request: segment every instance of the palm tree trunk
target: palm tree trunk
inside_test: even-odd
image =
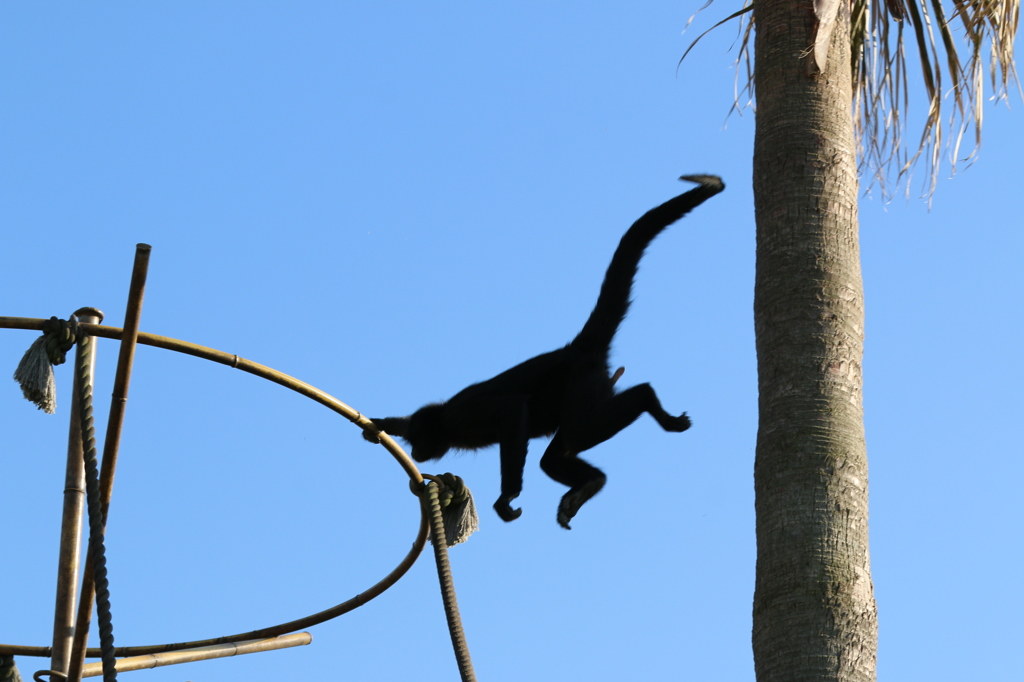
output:
[[[759,423],[755,470],[758,557],[753,619],[755,669],[759,682],[875,681],[877,623],[868,548],[867,465],[862,406],[863,301],[858,241],[856,148],[853,135],[848,3],[840,0],[825,73],[816,73],[809,52],[816,25],[814,3],[809,0],[755,0],[755,73],[757,98],[754,182],[757,229],[757,265],[754,308],[759,381]]]

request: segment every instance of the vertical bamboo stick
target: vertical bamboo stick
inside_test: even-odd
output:
[[[117,459],[138,335],[150,254],[152,246],[140,242],[137,247],[129,293],[124,325],[114,383],[110,411],[104,443],[103,459],[101,469],[101,494],[103,502],[103,515],[106,519],[112,493],[114,474]]]
[[[81,428],[79,417],[79,374],[75,371],[73,396],[71,400],[69,433],[57,580],[52,652],[50,669],[61,672],[67,671],[71,651],[74,628],[78,578],[81,556],[81,537],[85,492]],[[98,324],[104,319],[102,312],[94,308],[85,307],[74,312],[80,322]],[[90,366],[95,373],[95,345],[91,345],[84,352],[88,353]]]

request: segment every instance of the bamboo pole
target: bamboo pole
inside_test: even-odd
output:
[[[100,474],[100,499],[102,523],[105,527],[110,504],[117,459],[140,321],[151,248],[148,244],[140,243],[137,247],[129,289],[125,320],[115,377]],[[95,579],[91,555],[86,561],[71,655],[67,669],[67,682],[80,682],[95,596]]]
[[[140,242],[137,247],[126,309],[124,327],[114,381],[110,410],[105,437],[101,475],[101,491],[103,502],[103,515],[106,520],[111,497],[115,471],[138,335],[150,254],[152,246]]]
[[[76,371],[70,411],[70,421],[58,566],[51,662],[51,669],[62,673],[67,671],[72,645],[74,631],[76,602],[78,597],[77,586],[81,557],[82,524],[84,513],[85,488],[81,426],[79,419],[79,391],[80,377]],[[94,308],[81,308],[74,313],[80,322],[96,324],[102,321],[104,313]],[[96,345],[91,345],[85,352],[89,354],[90,372],[95,373]]]
[[[224,644],[165,653],[150,654],[119,659],[116,665],[117,673],[233,656],[307,645],[311,643],[312,637],[309,633],[303,632],[269,639],[257,639],[234,643]],[[82,667],[82,677],[95,677],[103,674],[101,663],[91,663]]]

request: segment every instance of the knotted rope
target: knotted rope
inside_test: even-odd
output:
[[[66,359],[66,354],[74,345],[79,334],[77,317],[73,316],[68,320],[62,320],[54,316],[43,323],[43,335],[36,339],[23,356],[14,374],[14,380],[18,382],[25,398],[48,414],[54,414],[56,406],[56,386],[52,366],[63,364]]]

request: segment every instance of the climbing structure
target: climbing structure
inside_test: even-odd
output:
[[[115,680],[118,672],[309,644],[313,638],[302,630],[335,618],[368,602],[396,583],[418,558],[429,535],[432,539],[449,627],[462,680],[475,680],[458,612],[447,556],[447,547],[461,541],[476,528],[472,498],[459,479],[449,474],[437,477],[422,474],[411,459],[396,442],[353,408],[311,385],[273,369],[231,354],[175,339],[138,331],[151,246],[138,244],[123,329],[101,325],[102,313],[94,308],[81,308],[68,320],[0,317],[0,328],[43,331],[26,354],[15,375],[26,397],[43,409],[52,412],[54,390],[51,365],[62,364],[66,353],[75,347],[75,381],[66,479],[53,643],[51,647],[0,644],[0,680],[17,679],[12,656],[50,657],[50,668],[34,673],[35,680],[79,682],[81,678],[102,674],[105,681]],[[412,491],[421,498],[421,520],[413,546],[397,567],[380,581],[349,600],[303,618],[247,632],[182,643],[115,647],[109,606],[103,540],[135,350],[139,343],[227,365],[291,389],[338,413],[364,431],[371,433],[407,473]],[[92,378],[95,367],[95,340],[99,337],[121,341],[101,466],[97,454],[92,422]],[[77,585],[81,555],[80,539],[84,515],[83,489],[88,493],[89,540],[81,589]],[[97,606],[101,648],[86,649],[94,598]],[[83,664],[86,657],[101,657],[103,663]]]

